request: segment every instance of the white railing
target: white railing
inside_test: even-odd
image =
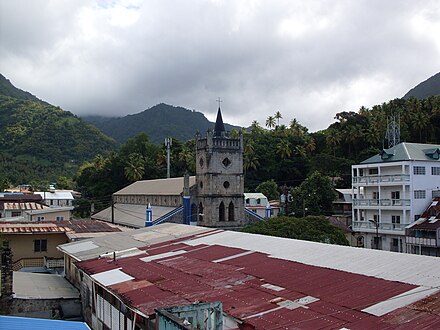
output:
[[[411,200],[409,199],[353,199],[353,206],[410,206],[411,204]]]
[[[406,174],[396,174],[394,175],[382,175],[360,176],[355,176],[352,180],[353,184],[364,184],[368,185],[368,184],[389,183],[397,183],[406,182],[410,181],[410,175]]]
[[[383,223],[382,221],[379,225],[378,229],[379,231],[383,230],[392,231],[400,231],[404,230],[406,225],[405,224],[395,223]],[[353,228],[354,230],[369,229],[375,232],[376,228],[375,224],[369,221],[353,221]]]
[[[406,243],[409,244],[421,245],[426,246],[430,246],[434,247],[437,246],[437,243],[435,238],[425,238],[413,237],[407,236],[406,239]]]

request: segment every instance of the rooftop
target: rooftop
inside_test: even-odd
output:
[[[184,177],[178,177],[177,178],[161,179],[151,180],[147,180],[137,181],[113,194],[115,195],[180,195],[183,191],[184,181]],[[189,176],[190,186],[195,185],[195,176]]]
[[[38,330],[57,330],[61,329],[66,330],[90,330],[86,323],[82,322],[65,321],[33,318],[18,317],[6,316],[0,316],[0,329],[17,330],[29,329]]]
[[[107,287],[124,301],[147,315],[153,314],[155,308],[190,304],[196,301],[212,302],[219,301],[223,302],[223,311],[229,315],[259,329],[278,328],[295,325],[302,328],[349,328],[354,329],[371,325],[381,328],[397,328],[405,318],[405,326],[412,329],[440,321],[440,305],[432,303],[431,297],[440,291],[440,259],[431,257],[401,254],[266,236],[173,224],[165,224],[121,234],[111,235],[113,241],[118,237],[134,237],[138,231],[145,239],[137,241],[137,250],[144,253],[123,257],[123,253],[113,261],[106,259],[93,259],[76,264],[96,281]],[[75,253],[75,243],[60,246],[65,250]],[[180,231],[181,235],[169,235]],[[415,303],[419,304],[417,308],[410,305]],[[96,244],[95,239],[87,244]],[[155,238],[151,242],[147,236]],[[410,308],[412,313],[406,314]]]
[[[120,232],[121,228],[117,226],[94,220],[61,220],[63,221],[45,222],[46,221],[38,222],[18,222],[0,223],[0,233],[5,234],[20,234],[43,233],[66,233],[70,239],[77,238],[78,235],[86,234],[116,232]]]
[[[73,298],[79,298],[79,293],[62,275],[32,273],[24,272],[13,272],[13,287],[14,297],[21,299],[58,299],[62,298],[66,299]]]
[[[440,162],[439,154],[440,152],[440,145],[436,144],[423,144],[403,142],[393,147],[388,149],[384,149],[381,153],[371,157],[361,162],[361,164],[383,163],[386,162],[409,161],[421,161]]]
[[[115,223],[126,226],[137,228],[141,228],[145,226],[146,216],[146,209],[148,205],[115,203],[113,212],[115,221]],[[152,216],[153,222],[163,216],[176,209],[176,207],[156,206],[151,206],[152,212]],[[112,209],[113,208],[109,207],[91,216],[95,219],[108,222],[112,222]]]

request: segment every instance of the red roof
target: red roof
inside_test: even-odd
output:
[[[131,305],[147,315],[153,315],[157,308],[191,304],[195,302],[222,302],[224,312],[242,321],[244,327],[259,329],[289,328],[312,329],[338,328],[363,329],[377,328],[386,329],[400,328],[402,324],[409,329],[416,329],[440,323],[439,305],[436,301],[433,313],[428,303],[418,302],[422,306],[401,308],[379,317],[362,311],[363,309],[415,288],[414,285],[284,260],[274,258],[262,253],[215,245],[199,245],[191,246],[177,241],[144,247],[148,259],[145,254],[111,261],[107,259],[96,259],[77,263],[78,267],[91,275],[118,268],[135,279],[108,286],[126,304]],[[414,315],[405,318],[405,323],[400,321],[410,310]]]

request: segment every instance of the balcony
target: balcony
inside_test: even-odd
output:
[[[404,207],[411,206],[411,200],[409,199],[353,199],[353,205],[354,207],[358,206],[369,207],[377,207],[381,206],[385,207],[389,206],[390,207]]]
[[[378,227],[379,233],[380,235],[380,231],[393,231],[400,232],[404,231],[406,225],[405,224],[395,223],[384,223],[380,222]],[[376,229],[376,228],[375,224],[368,221],[353,221],[353,230],[360,230],[361,231],[367,229],[368,229],[369,233],[370,231],[374,233]]]
[[[426,238],[416,237],[406,236],[406,243],[409,244],[425,246],[436,247],[437,245],[436,239],[434,238]]]
[[[383,183],[394,183],[398,184],[404,182],[409,182],[410,180],[410,175],[406,174],[398,174],[394,175],[379,175],[363,176],[359,176],[353,177],[352,181],[354,185],[377,185]]]

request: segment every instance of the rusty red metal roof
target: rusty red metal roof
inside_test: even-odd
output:
[[[273,258],[266,254],[242,249],[216,245],[187,245],[181,241],[170,241],[143,248],[147,254],[118,259],[114,261],[107,259],[96,259],[77,263],[78,267],[91,275],[118,268],[135,279],[108,286],[109,289],[123,301],[147,315],[153,315],[156,308],[190,304],[196,302],[222,302],[224,312],[241,321],[243,328],[256,329],[332,329],[336,328],[365,329],[373,328],[392,329],[402,326],[413,329],[426,328],[439,322],[439,298],[422,300],[414,304],[377,317],[362,310],[411,290],[418,286],[343,271],[314,266],[292,261]]]
[[[120,229],[109,225],[109,224],[94,220],[63,220],[61,221],[57,221],[49,222],[51,221],[31,222],[22,222],[0,223],[0,233],[9,234],[36,233],[85,233],[108,232],[119,232]]]

